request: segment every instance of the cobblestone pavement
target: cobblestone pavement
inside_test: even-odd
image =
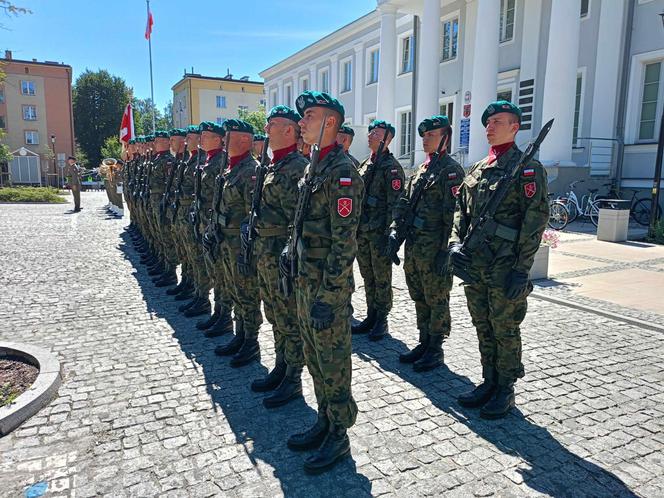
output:
[[[607,318],[534,299],[523,327],[526,376],[517,386],[517,409],[503,421],[481,421],[476,410],[460,408],[454,397],[480,378],[476,338],[459,288],[452,295],[453,333],[446,345],[447,368],[421,375],[398,363],[397,355],[416,342],[414,313],[400,268],[395,271],[396,303],[390,319],[392,337],[376,343],[354,338],[354,393],[361,411],[350,433],[353,457],[328,474],[311,478],[302,472],[302,456],[286,449],[286,436],[311,424],[315,416],[311,380],[305,375],[305,400],[273,411],[263,409],[260,395],[250,392],[249,380],[262,375],[273,362],[269,326],[262,329],[263,364],[233,369],[211,352],[226,337],[206,341],[163,292],[153,287],[122,232],[127,220],[107,219],[101,208],[103,193],[84,193],[81,214],[62,214],[66,207],[54,205],[0,205],[0,339],[38,344],[55,351],[63,363],[65,378],[57,399],[0,442],[0,495],[20,497],[31,484],[46,483],[51,496],[308,496],[490,496],[664,496],[664,336]],[[363,310],[363,297],[355,297],[356,310]]]

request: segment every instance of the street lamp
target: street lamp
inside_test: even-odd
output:
[[[56,136],[55,135],[51,135],[51,139],[53,158],[54,172],[56,180],[56,188],[59,188],[59,178],[57,168],[57,163],[55,149]]]
[[[654,237],[655,227],[657,223],[660,192],[660,186],[662,174],[662,160],[664,152],[664,108],[663,108],[661,117],[657,152],[656,154],[654,180],[652,192],[651,215],[649,233],[650,237]],[[664,28],[664,12],[659,14],[661,19],[663,28]]]

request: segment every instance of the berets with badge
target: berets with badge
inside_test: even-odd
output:
[[[312,91],[304,91],[296,100],[296,104],[297,110],[301,116],[304,116],[305,111],[309,108],[314,107],[321,107],[335,111],[341,115],[342,122],[345,118],[345,111],[343,105],[335,98],[324,92]]]
[[[169,138],[169,132],[164,130],[157,130],[156,132],[155,130],[154,137],[157,138]]]
[[[501,100],[490,103],[487,107],[483,113],[481,119],[483,125],[485,128],[489,117],[495,114],[502,113],[509,113],[514,115],[518,118],[518,122],[521,123],[521,118],[522,112],[520,108],[511,102],[504,100]]]
[[[288,106],[284,105],[278,105],[273,107],[267,117],[268,122],[273,118],[278,117],[288,119],[295,122],[295,123],[299,123],[301,116],[294,110]]]
[[[201,133],[205,131],[209,132],[214,133],[223,137],[226,132],[223,125],[210,121],[205,121],[200,123],[199,130]]]
[[[200,134],[200,129],[198,125],[189,125],[186,130],[187,134]]]
[[[251,124],[245,121],[238,119],[227,119],[223,124],[224,132],[231,132],[248,133],[254,136],[254,130]]]
[[[145,139],[145,143],[149,143],[154,142],[155,136],[156,135],[148,134],[150,135],[146,135],[144,141]]]
[[[259,141],[263,142],[266,140],[266,136],[262,134],[258,133],[260,134],[254,134],[253,139],[254,142]]]
[[[187,130],[180,128],[174,128],[169,131],[169,136],[171,137],[178,136],[182,137],[186,137],[187,131]]]
[[[448,117],[443,115],[435,115],[431,117],[424,119],[418,126],[418,133],[420,137],[423,137],[424,133],[434,130],[448,127],[450,125]]]
[[[340,128],[338,133],[349,135],[349,136],[354,137],[355,134],[354,129],[347,125],[342,125]]]
[[[395,135],[395,130],[394,126],[390,123],[386,121],[382,120],[373,120],[371,124],[368,127],[368,131],[370,132],[374,129],[383,129],[388,131],[393,138]]]

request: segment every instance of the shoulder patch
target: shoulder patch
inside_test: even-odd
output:
[[[352,179],[349,177],[341,177],[339,180],[339,186],[345,187],[352,186]]]
[[[457,176],[458,176],[456,172],[449,172],[447,176],[448,180],[452,180],[457,178]]]
[[[346,197],[342,197],[337,199],[337,211],[340,217],[347,218],[352,213],[353,207],[353,202],[352,198]]]
[[[527,198],[531,198],[535,195],[537,190],[537,186],[536,182],[530,182],[524,185],[524,193]]]
[[[392,178],[391,184],[392,190],[397,191],[401,190],[402,186],[402,182],[400,178],[394,178],[393,180]]]
[[[522,175],[525,177],[535,176],[536,173],[534,168],[526,168],[528,169],[524,169]]]

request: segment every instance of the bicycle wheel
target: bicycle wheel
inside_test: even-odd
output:
[[[550,214],[548,224],[549,227],[557,231],[562,230],[567,226],[569,218],[569,213],[565,205],[559,202],[554,201],[550,205]]]
[[[652,203],[651,199],[647,198],[643,198],[635,202],[635,203],[630,211],[630,216],[639,224],[643,226],[648,226],[650,222],[651,216],[651,209]],[[658,206],[657,209],[658,218],[661,218],[662,210],[660,206]]]
[[[589,209],[589,216],[591,221],[596,228],[598,225],[599,215],[599,211],[598,202],[595,201],[590,204]]]
[[[568,213],[568,223],[575,221],[578,216],[578,211],[575,204],[569,200],[570,199],[565,197],[561,197],[555,200],[561,203],[566,207]]]

